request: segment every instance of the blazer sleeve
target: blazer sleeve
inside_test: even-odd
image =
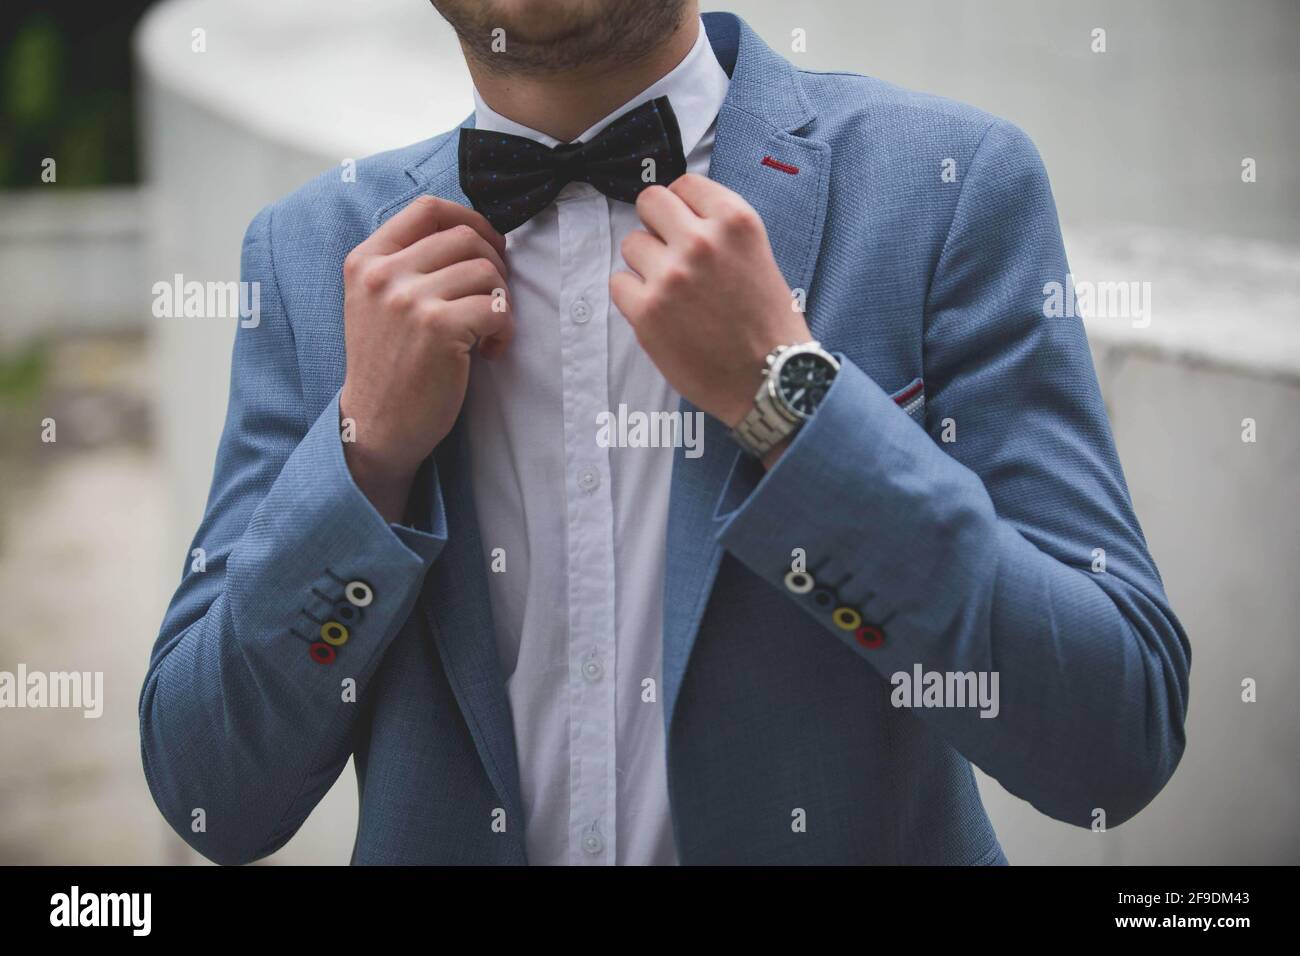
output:
[[[925,426],[920,426],[859,368],[846,362],[819,410],[756,486],[734,471],[716,512],[720,544],[756,573],[789,592],[819,623],[888,679],[900,672],[997,673],[1000,705],[996,717],[982,718],[976,709],[916,709],[918,717],[1006,788],[1054,818],[1087,827],[1103,809],[1107,826],[1121,823],[1146,805],[1170,778],[1183,752],[1191,648],[1168,602],[1131,505],[1080,319],[1045,317],[1045,285],[1068,282],[1068,268],[1046,172],[1033,144],[1020,130],[999,120],[987,129],[971,161],[928,292],[924,338]],[[807,553],[809,579],[790,574],[794,548]]]
[[[313,420],[305,410],[293,334],[277,285],[270,237],[274,206],[255,217],[242,244],[241,279],[260,284],[260,320],[241,324],[235,338],[228,409],[204,516],[152,653],[139,704],[143,767],[154,799],[169,823],[196,850],[218,863],[245,863],[275,851],[292,836],[346,764],[369,679],[416,601],[425,573],[447,539],[441,494],[435,490],[426,514],[411,526],[388,524],[353,482],[343,456],[337,394]]]

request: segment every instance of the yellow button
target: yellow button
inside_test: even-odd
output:
[[[846,606],[839,606],[833,613],[833,621],[841,629],[852,631],[856,630],[862,623],[863,619],[860,613],[856,609]]]
[[[320,633],[321,639],[331,646],[340,646],[346,643],[350,636],[347,628],[343,625],[334,621],[328,621],[320,628]]]

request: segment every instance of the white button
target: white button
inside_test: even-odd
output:
[[[791,571],[786,574],[784,579],[786,587],[792,592],[798,594],[804,594],[813,590],[814,586],[814,581],[811,575],[806,572]]]
[[[596,855],[602,852],[604,848],[604,843],[603,839],[599,833],[593,830],[589,830],[584,835],[582,839],[582,846],[584,851],[591,855]]]
[[[578,298],[572,305],[570,310],[573,321],[578,324],[584,324],[590,320],[591,316],[591,309],[585,298]]]
[[[357,607],[367,607],[373,602],[374,594],[372,588],[365,582],[359,579],[348,582],[345,588],[345,595],[348,602]]]
[[[603,667],[599,660],[593,658],[584,662],[582,666],[582,672],[584,677],[590,682],[598,682],[602,677],[604,672]]]
[[[586,492],[591,492],[597,489],[600,485],[601,480],[599,472],[593,467],[590,466],[583,469],[578,476],[577,482],[580,489]]]

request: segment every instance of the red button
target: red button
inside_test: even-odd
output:
[[[867,649],[875,650],[885,644],[885,636],[882,630],[872,625],[863,625],[856,630],[855,638],[860,645]]]
[[[313,660],[319,664],[326,665],[334,663],[336,659],[337,655],[335,648],[320,642],[312,644],[309,648],[309,653]]]

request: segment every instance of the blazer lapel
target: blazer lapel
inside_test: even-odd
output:
[[[709,177],[743,196],[762,216],[778,266],[792,290],[802,290],[806,302],[817,258],[826,209],[831,152],[827,144],[796,135],[813,117],[792,65],[768,48],[742,21],[730,14],[705,14],[705,25],[716,54],[733,79],[719,115]],[[700,623],[722,556],[716,541],[715,509],[720,495],[741,453],[720,421],[705,416],[704,455],[690,460],[680,448],[674,460],[667,532],[667,564],[665,576],[663,676],[666,720],[670,725],[681,685]],[[696,411],[683,399],[682,412]]]
[[[434,467],[421,470],[428,482],[423,494],[431,495],[434,481],[441,484],[448,528],[448,543],[426,577],[419,604],[437,647],[442,665],[485,770],[507,814],[507,832],[515,836],[521,858],[524,852],[522,807],[512,717],[498,658],[485,569],[469,471],[468,437],[463,416],[434,453]],[[416,186],[374,215],[375,229],[420,194],[429,194],[465,205],[470,205],[460,186],[456,163],[458,131],[451,133],[429,157],[406,171]]]

